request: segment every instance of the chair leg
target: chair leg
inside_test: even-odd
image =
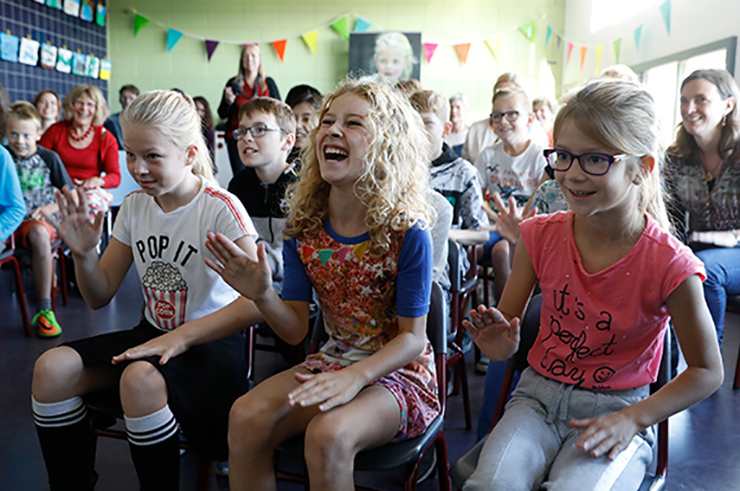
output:
[[[458,374],[462,391],[466,431],[472,429],[472,422],[469,392],[465,360],[464,355],[457,364],[459,369]]]
[[[63,304],[66,306],[68,302],[68,292],[66,270],[65,262],[65,258],[62,246],[60,245],[58,248],[57,260],[59,261],[60,267],[59,266],[60,274],[58,280],[61,284],[61,288]]]
[[[31,327],[23,287],[20,266],[17,260],[13,257],[11,257],[9,262],[13,264],[16,287],[16,294],[18,298],[18,301],[21,312],[25,335],[30,338],[31,332]]]
[[[210,473],[210,462],[199,456],[198,459],[197,484],[196,491],[208,491],[209,487]]]
[[[740,349],[739,347],[738,354],[737,362],[736,366],[734,379],[733,384],[733,389],[737,389],[740,388]]]
[[[434,443],[437,454],[437,471],[439,483],[439,489],[442,491],[451,491],[451,483],[449,473],[449,458],[445,435],[440,431]]]

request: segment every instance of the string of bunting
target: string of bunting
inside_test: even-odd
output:
[[[176,30],[158,21],[153,20],[133,8],[126,11],[134,16],[134,36],[151,22],[167,30],[167,52],[171,51],[183,36],[204,41],[207,56],[209,61],[219,44],[241,45],[248,44],[270,44],[281,62],[283,63],[288,40],[300,38],[312,53],[316,55],[318,31],[324,28],[330,28],[349,41],[350,32],[367,32],[373,24],[361,16],[351,13],[342,14],[331,21],[306,32],[286,38],[261,41],[257,40],[247,41],[215,40],[185,31]],[[454,44],[434,42],[422,42],[425,61],[429,64],[440,45],[451,46],[455,51],[460,62],[465,65],[472,44],[483,41],[494,58],[500,58],[502,54],[504,36],[513,32],[517,32],[524,36],[530,43],[537,43],[537,23],[538,19],[548,21],[544,14],[539,17],[532,18],[523,23],[489,35],[475,41]],[[580,68],[582,72],[591,46],[569,40],[561,33],[556,33],[551,25],[547,22],[544,42],[544,46],[548,47],[554,35],[558,50],[565,42],[566,68],[569,64],[574,47],[579,46],[580,56]],[[659,7],[669,36],[671,28],[671,0],[666,0]],[[636,50],[640,49],[644,25],[640,24],[632,31]],[[616,63],[620,62],[622,40],[621,36],[612,42]],[[595,72],[598,73],[603,52],[604,45],[596,45],[595,50]],[[352,18],[354,18],[354,26],[350,28]]]

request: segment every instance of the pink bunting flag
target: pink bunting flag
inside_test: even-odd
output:
[[[571,56],[572,51],[574,46],[572,42],[568,42],[567,45],[566,68],[568,66]]]
[[[210,61],[212,56],[215,51],[215,50],[219,44],[219,41],[209,40],[205,40],[205,44],[206,48],[208,61]]]
[[[423,43],[425,57],[428,64],[431,60],[439,44],[435,43]]]

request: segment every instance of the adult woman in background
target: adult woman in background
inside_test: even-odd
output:
[[[34,98],[33,103],[42,118],[42,125],[41,132],[42,134],[53,124],[57,122],[61,119],[62,106],[60,98],[52,89],[45,89],[38,93]]]
[[[460,156],[468,133],[469,126],[467,122],[468,102],[466,96],[460,92],[450,97],[449,101],[450,105],[450,120],[452,123],[452,129],[450,133],[444,140],[457,155]]]
[[[202,134],[211,157],[212,168],[214,175],[218,172],[218,169],[215,162],[215,133],[213,121],[213,114],[207,100],[202,96],[197,96],[192,98],[201,121],[201,126]]]
[[[87,84],[80,84],[72,89],[65,97],[63,104],[65,119],[50,126],[40,139],[40,145],[57,153],[63,162],[68,173],[77,187],[85,190],[92,213],[99,210],[107,211],[112,202],[112,195],[104,190],[118,187],[121,180],[117,139],[102,126],[110,112],[103,95],[97,87]]]
[[[666,169],[666,186],[675,201],[674,206],[680,228],[686,233],[689,244],[705,265],[707,278],[703,285],[705,297],[716,328],[721,347],[727,296],[740,294],[740,248],[737,241],[740,236],[740,136],[740,113],[737,106],[740,95],[737,84],[727,70],[696,70],[682,82],[680,102],[682,121],[679,125],[675,142],[669,148]]]
[[[225,136],[230,161],[234,177],[245,168],[239,157],[235,139],[232,133],[238,126],[238,113],[241,105],[255,97],[270,97],[280,100],[280,95],[277,87],[273,79],[264,75],[260,49],[256,44],[246,44],[242,50],[239,67],[239,74],[228,80],[218,110],[218,114],[220,118],[227,120],[227,126]]]

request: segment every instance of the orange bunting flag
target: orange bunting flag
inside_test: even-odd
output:
[[[285,39],[281,40],[275,41],[271,43],[277,54],[281,62],[285,61],[284,60],[284,56],[287,42],[287,39]]]
[[[471,43],[460,44],[454,45],[456,52],[461,63],[465,64],[470,50]]]
[[[583,71],[585,59],[588,48],[587,46],[581,46],[580,50],[581,52],[580,70],[581,72]]]

